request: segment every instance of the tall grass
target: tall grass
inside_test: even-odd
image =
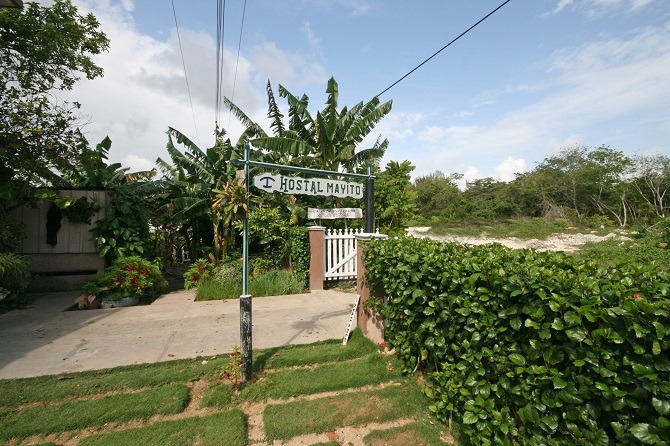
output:
[[[249,277],[249,292],[254,296],[269,296],[291,294],[296,294],[302,292],[304,288],[302,281],[289,271],[271,270],[260,274]],[[196,301],[202,301],[228,299],[237,298],[241,295],[242,291],[241,279],[234,278],[222,280],[208,279],[199,284],[196,293]]]

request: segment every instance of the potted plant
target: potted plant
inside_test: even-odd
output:
[[[86,285],[82,291],[82,295],[78,299],[82,305],[88,305],[85,303],[99,296],[104,304],[113,307],[129,306],[136,305],[141,297],[155,298],[167,288],[167,281],[163,278],[159,268],[148,260],[135,256],[118,259],[105,271],[98,281]]]

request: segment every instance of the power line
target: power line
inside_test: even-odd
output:
[[[233,86],[231,98],[231,102],[234,103],[236,84],[239,62],[240,51],[244,25],[246,9],[247,0],[244,1],[243,9],[242,18],[239,36],[237,54],[235,70]],[[230,128],[230,120],[232,116],[232,111],[229,116],[229,121],[228,125]]]
[[[184,73],[190,105],[195,129],[196,137],[199,143],[199,137],[192,99],[189,82],[188,79],[183,50],[180,37],[179,28],[177,20],[176,9],[175,10],[174,0],[171,1],[172,5],[173,13],[175,24],[178,40],[181,57]]]
[[[223,49],[225,25],[225,12],[226,0],[217,0],[217,30],[216,79],[215,117],[215,121],[218,127],[220,117],[220,109],[222,93],[223,67]]]
[[[506,0],[496,8],[462,33],[433,54],[425,60],[403,76],[381,92],[376,96],[378,97],[382,95],[407,77],[429,61],[441,52],[454,43],[499,10],[512,0]]]

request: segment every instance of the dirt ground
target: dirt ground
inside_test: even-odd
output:
[[[616,233],[610,233],[604,236],[600,236],[595,234],[556,234],[544,240],[532,239],[524,240],[513,237],[502,238],[458,236],[449,235],[441,236],[429,234],[430,227],[411,227],[406,230],[407,235],[418,237],[425,237],[436,240],[449,241],[473,245],[480,245],[490,243],[499,243],[513,249],[520,249],[527,248],[534,249],[538,251],[554,251],[575,252],[579,250],[582,245],[589,242],[597,242],[613,238],[623,241],[629,239],[623,235]]]

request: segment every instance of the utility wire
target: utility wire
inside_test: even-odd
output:
[[[180,51],[181,57],[184,73],[190,105],[195,129],[196,137],[199,143],[200,143],[196,120],[194,110],[187,73],[185,62],[183,49],[182,47],[177,19],[176,11],[174,3],[174,0],[171,1],[172,5],[173,13]]]
[[[429,61],[441,52],[454,43],[499,10],[512,0],[506,0],[496,8],[462,33],[433,54],[425,60],[388,87],[376,96],[378,97],[382,95],[407,77]]]
[[[222,92],[223,70],[223,57],[225,22],[225,8],[226,4],[225,0],[217,0],[217,30],[216,79],[215,117],[215,122],[217,126],[220,118],[220,113]]]
[[[242,18],[239,36],[237,54],[235,70],[233,86],[231,98],[231,102],[234,103],[236,84],[239,62],[240,51],[244,25],[247,0],[244,1],[243,9]],[[229,120],[228,125],[230,128],[230,123],[232,116],[232,110],[229,116]]]

